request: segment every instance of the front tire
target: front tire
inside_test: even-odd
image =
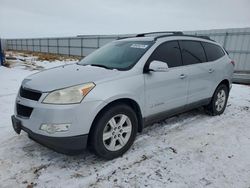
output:
[[[93,126],[94,126],[90,136],[90,141],[89,143],[92,150],[99,156],[109,160],[120,156],[126,152],[130,148],[134,141],[138,128],[138,120],[136,114],[133,109],[128,106],[124,104],[117,104],[110,107],[101,113],[95,122]]]
[[[207,109],[208,113],[214,116],[216,115],[220,115],[224,112],[226,107],[229,94],[229,90],[227,86],[223,84],[222,84],[217,87],[211,100],[211,101],[207,107],[206,105],[206,111]]]

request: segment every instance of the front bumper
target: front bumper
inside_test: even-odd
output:
[[[23,98],[18,95],[16,99],[15,111],[14,114],[16,118],[21,121],[23,126],[36,134],[47,136],[60,137],[72,137],[78,135],[84,135],[88,134],[91,127],[93,121],[96,116],[97,112],[101,109],[103,105],[103,101],[98,100],[92,101],[83,101],[82,103],[78,104],[63,105],[45,104],[42,103],[45,94],[44,93],[39,101],[35,101]],[[53,135],[45,131],[40,128],[42,124],[70,124],[70,127],[68,131],[60,132],[55,132]],[[29,112],[27,116],[23,116],[20,112]]]
[[[54,137],[37,134],[22,125],[22,122],[13,115],[11,118],[13,127],[16,132],[16,133],[20,134],[21,130],[26,131],[24,132],[28,133],[29,137],[35,141],[41,144],[58,152],[66,154],[75,154],[79,153],[84,150],[87,146],[88,135],[87,134],[83,135],[72,136],[66,137]]]

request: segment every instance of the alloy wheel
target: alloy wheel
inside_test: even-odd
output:
[[[105,126],[103,132],[103,143],[107,150],[112,151],[117,151],[124,147],[127,143],[131,135],[132,131],[132,125],[131,121],[128,116],[127,116],[124,114],[119,114],[112,117]]]
[[[223,109],[226,102],[226,94],[224,90],[222,88],[217,94],[217,98],[215,102],[215,107],[218,112],[219,112]]]

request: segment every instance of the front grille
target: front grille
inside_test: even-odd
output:
[[[26,98],[32,100],[38,101],[40,98],[42,94],[41,92],[35,91],[21,87],[20,89],[20,93],[19,91],[21,97]]]
[[[25,106],[20,104],[16,104],[17,115],[24,117],[29,118],[33,110],[33,108]]]

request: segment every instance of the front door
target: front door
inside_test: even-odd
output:
[[[169,68],[167,72],[155,72],[151,71],[144,74],[145,88],[145,96],[146,112],[146,116],[156,115],[156,114],[165,112],[177,109],[177,108],[184,107],[187,103],[188,77],[187,72],[182,65],[181,55],[178,43],[177,41],[170,41],[163,43],[157,47],[148,60],[146,66],[154,60],[165,62],[167,63]]]

